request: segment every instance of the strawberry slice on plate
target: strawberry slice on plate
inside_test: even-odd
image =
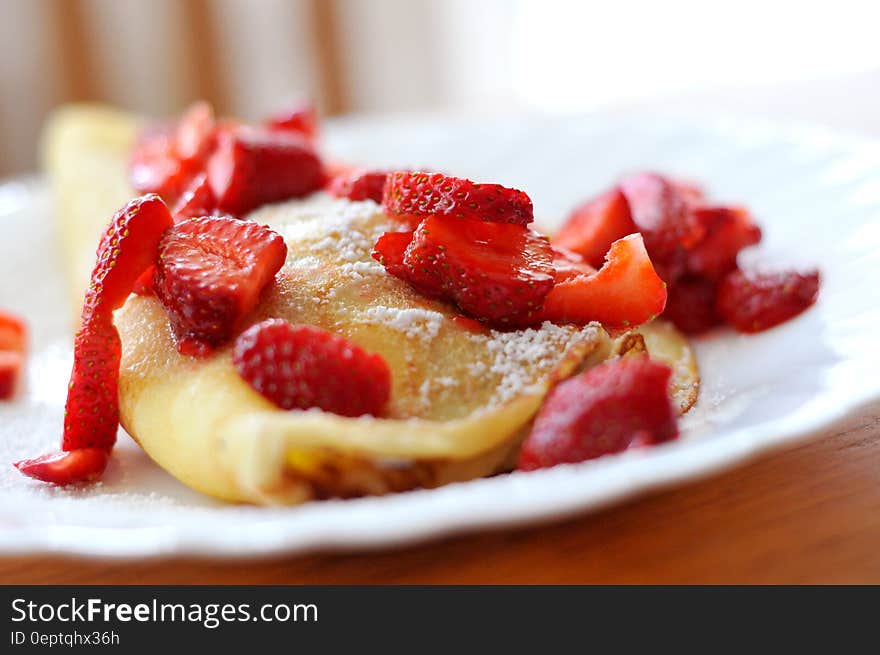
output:
[[[63,452],[17,463],[16,467],[24,474],[44,481],[62,484],[81,482],[99,477],[108,459],[85,451],[101,450],[108,454],[115,442],[118,428],[118,401],[117,390],[121,344],[113,322],[113,312],[125,302],[137,280],[156,260],[159,242],[163,234],[173,223],[170,211],[157,195],[148,195],[131,201],[114,216],[99,243],[97,259],[83,305],[82,322],[74,343],[74,360],[66,404],[62,448]]]
[[[208,182],[206,173],[200,173],[193,178],[188,187],[179,198],[172,211],[176,222],[190,218],[211,215],[216,211],[217,201],[212,189]]]
[[[575,463],[622,451],[634,445],[651,445],[675,439],[678,435],[677,414],[669,395],[669,384],[672,372],[669,367],[643,356],[611,360],[561,382],[547,396],[522,447],[518,463],[519,470],[529,471],[564,463]]]
[[[429,216],[421,222],[404,254],[405,278],[418,289],[454,302],[467,314],[497,326],[520,326],[534,323],[544,300],[554,283],[551,246],[546,238],[518,224],[484,222],[472,220],[451,220],[438,216]]]
[[[270,319],[250,327],[237,338],[233,352],[233,362],[240,375],[251,387],[283,410],[316,408],[343,416],[380,415],[391,395],[391,374],[388,365],[380,355],[368,352],[342,337],[308,325],[292,325],[284,320]]]
[[[763,331],[797,316],[815,303],[818,297],[820,282],[819,272],[814,270],[804,273],[791,272],[769,273],[747,273],[737,269],[724,277],[718,286],[716,304],[718,314],[738,331],[748,333]]]
[[[207,163],[208,182],[220,212],[242,217],[252,210],[264,204],[302,196],[321,188],[325,182],[325,174],[321,160],[307,139],[294,132],[272,131],[262,128],[239,126],[220,132],[217,148]]]
[[[531,200],[525,192],[495,184],[478,184],[465,179],[437,173],[397,171],[389,174],[383,197],[383,206],[387,214],[419,219],[429,216],[440,216],[457,219],[515,224],[525,226],[533,221],[533,208]]]
[[[25,357],[22,351],[12,350],[0,350],[0,400],[8,400],[14,397],[18,387],[24,365]]]
[[[204,355],[230,338],[241,323],[256,306],[263,289],[270,283],[285,261],[287,247],[282,237],[267,227],[230,217],[201,217],[178,223],[166,233],[159,246],[154,283],[155,293],[165,307],[181,352],[190,355]]]
[[[546,297],[541,315],[546,320],[561,323],[572,323],[585,324],[596,320],[608,327],[632,327],[645,323],[663,311],[667,296],[666,285],[657,274],[647,253],[641,235],[633,234],[614,242],[609,250],[605,263],[599,271],[591,275],[580,275],[556,284]]]
[[[49,453],[33,459],[21,461],[14,464],[22,473],[30,477],[46,482],[61,485],[93,481],[99,478],[105,469],[109,459],[109,451],[103,448],[83,448],[65,452],[63,451]]]
[[[562,228],[553,239],[553,244],[575,252],[582,256],[586,262],[595,267],[601,267],[607,252],[613,242],[630,234],[635,233],[638,229],[632,219],[628,202],[620,188],[615,188],[578,206],[572,213]]]
[[[0,310],[0,351],[8,351],[23,352],[26,347],[26,327],[24,321],[16,315]]]

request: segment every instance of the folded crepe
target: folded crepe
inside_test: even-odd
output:
[[[695,360],[685,339],[669,325],[649,326],[612,339],[600,325],[560,326],[547,322],[536,328],[501,332],[462,319],[451,305],[422,296],[388,273],[369,254],[379,234],[397,228],[376,203],[347,201],[316,194],[309,198],[262,207],[247,218],[269,225],[287,240],[288,260],[252,317],[252,323],[269,317],[313,325],[341,335],[386,359],[393,376],[392,398],[384,417],[345,418],[317,410],[280,410],[242,381],[232,364],[230,345],[201,360],[178,354],[164,309],[154,297],[132,296],[114,317],[123,345],[119,390],[121,425],[159,465],[193,489],[230,501],[285,505],[318,498],[380,494],[486,476],[510,469],[542,399],[555,382],[607,358],[645,350],[674,367],[674,398],[683,412],[696,400],[698,377]],[[44,161],[56,197],[58,226],[74,311],[78,312],[93,263],[98,236],[114,211],[134,195],[126,180],[126,161],[141,121],[126,114],[102,107],[79,106],[62,109],[50,120],[44,139]]]

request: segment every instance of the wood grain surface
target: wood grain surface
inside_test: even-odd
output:
[[[259,562],[178,560],[138,563],[114,563],[56,558],[0,559],[0,582],[8,584],[273,584],[614,583],[880,583],[880,418],[880,406],[806,446],[768,456],[729,472],[570,521],[547,526],[463,536],[404,549],[379,552],[318,555]]]

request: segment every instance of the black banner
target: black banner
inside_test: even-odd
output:
[[[485,642],[493,645],[492,652],[505,648],[555,652],[565,647],[583,651],[598,647],[695,646],[704,653],[724,650],[736,642],[762,653],[772,641],[788,647],[801,640],[814,648],[823,644],[837,652],[843,646],[860,643],[859,633],[873,628],[880,596],[877,588],[732,588],[606,587],[104,587],[0,587],[6,631],[0,638],[0,654],[74,648],[125,653],[166,651],[173,653],[192,647],[252,652],[278,648],[288,651],[333,653],[354,648],[368,652],[472,652]]]

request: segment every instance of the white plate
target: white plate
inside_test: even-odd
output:
[[[824,277],[818,306],[786,325],[754,337],[723,333],[696,342],[704,383],[700,403],[685,419],[682,440],[655,449],[527,474],[515,474],[380,498],[311,504],[289,509],[225,506],[187,490],[153,464],[127,437],[123,437],[102,484],[74,491],[52,488],[23,478],[8,463],[56,447],[60,435],[66,383],[70,365],[68,314],[55,255],[48,196],[39,180],[11,181],[0,187],[0,307],[22,313],[32,324],[34,343],[24,395],[14,403],[0,403],[0,553],[62,553],[114,557],[186,555],[247,557],[326,548],[355,548],[393,545],[466,530],[519,524],[591,510],[634,494],[711,473],[769,449],[801,441],[880,396],[880,352],[875,343],[880,311],[880,144],[817,129],[728,120],[663,120],[656,117],[590,118],[555,121],[513,120],[465,122],[422,118],[344,121],[328,129],[328,150],[343,158],[381,164],[420,165],[523,188],[532,195],[538,215],[549,229],[575,202],[599,190],[623,172],[647,167],[700,180],[719,199],[749,205],[764,228],[765,240],[747,259],[777,266],[820,264]]]

